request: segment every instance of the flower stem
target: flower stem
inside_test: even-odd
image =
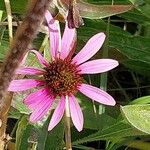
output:
[[[11,44],[13,37],[13,30],[12,25],[13,27],[12,23],[12,19],[11,10],[10,1],[8,0],[4,0],[7,13],[8,24],[9,34],[9,40],[10,44]]]
[[[70,116],[69,101],[68,96],[66,96],[65,107],[65,133],[66,147],[67,150],[72,150],[71,137],[70,122]]]

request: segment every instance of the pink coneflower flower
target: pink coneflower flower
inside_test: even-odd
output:
[[[68,99],[69,105],[71,118],[73,123],[79,132],[83,129],[83,115],[80,107],[74,95],[79,91],[91,99],[102,104],[115,106],[115,100],[109,94],[102,90],[96,87],[83,83],[83,74],[93,74],[105,72],[110,70],[118,66],[118,62],[116,60],[108,59],[99,59],[87,61],[100,49],[105,39],[105,33],[99,33],[95,35],[91,38],[77,55],[71,59],[76,40],[76,29],[69,29],[66,24],[63,36],[61,41],[59,26],[58,22],[54,20],[49,12],[47,11],[45,16],[48,24],[49,29],[50,41],[50,53],[52,57],[52,61],[48,63],[40,53],[32,49],[32,51],[37,57],[43,68],[39,69],[34,67],[26,67],[17,69],[17,74],[39,75],[44,78],[36,79],[27,79],[13,80],[9,87],[9,91],[17,92],[37,87],[40,87],[36,91],[32,93],[25,98],[24,102],[32,111],[29,120],[32,122],[36,122],[42,119],[43,116],[48,112],[54,101],[56,97],[60,99],[50,121],[49,125],[48,130],[51,130],[59,123],[63,116],[65,109],[66,96]]]

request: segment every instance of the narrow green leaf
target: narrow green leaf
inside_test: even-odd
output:
[[[138,6],[137,9],[140,11],[146,16],[150,18],[150,5],[149,1],[143,0],[130,0],[132,3]]]
[[[80,0],[79,2],[78,0],[78,5],[80,13],[80,14],[83,18],[98,19],[104,18],[118,14],[126,12],[132,9],[133,7],[133,5],[93,5],[95,4],[86,3]]]
[[[119,16],[128,20],[129,21],[134,22],[138,24],[143,24],[144,25],[148,24],[149,26],[150,22],[150,18],[141,13],[141,11],[135,9],[133,10],[132,10],[122,14],[119,14]]]
[[[149,40],[150,42],[150,38],[146,38],[141,36],[128,36],[121,33],[115,33],[111,32],[113,33],[110,36],[110,48],[111,46],[115,48],[116,48],[122,53],[131,59],[140,61],[144,62],[148,64],[150,64],[150,53],[149,49],[150,45]],[[118,38],[115,38],[116,37]]]
[[[82,143],[95,141],[102,140],[107,140],[105,139],[113,141],[114,139],[116,142],[117,138],[119,141],[122,137],[123,138],[132,136],[143,135],[145,134],[133,128],[129,125],[125,123],[123,122],[125,121],[119,121],[121,122],[117,122],[117,123],[110,126],[102,130],[97,131],[97,132],[86,137],[84,137],[73,142],[74,145],[82,144]]]
[[[123,31],[121,28],[110,25],[110,26],[109,45],[108,45],[111,51],[112,47],[113,49],[118,51],[125,56],[132,60],[136,61],[143,62],[148,65],[150,64],[150,53],[149,49],[150,45],[150,39],[149,37],[135,36],[132,35],[128,32]],[[85,26],[78,30],[78,38],[80,42],[79,44],[81,44],[85,43],[88,39],[89,37],[95,33],[97,33],[103,31],[103,32],[106,31],[106,27],[107,25],[105,22],[101,21],[92,21],[87,19],[86,21],[85,19]],[[110,57],[114,54],[110,52]],[[117,54],[113,57],[117,58]],[[80,46],[82,47],[84,45]],[[99,51],[100,53],[102,52],[100,51]],[[83,43],[81,43],[82,41]]]
[[[85,2],[81,0],[77,0],[77,7],[79,10],[80,15],[84,18],[95,19],[99,19],[104,18],[118,14],[126,12],[130,10],[135,6],[132,5],[110,5],[112,4],[108,5],[99,5],[98,3],[94,4],[92,4]],[[67,8],[68,10],[69,2],[70,1],[63,0],[59,0],[61,6],[58,5],[57,7],[60,7],[60,9],[64,9],[65,12]]]
[[[97,149],[87,146],[89,147],[81,145],[76,145],[78,146],[74,146],[72,147],[77,148],[81,150],[95,150]]]
[[[148,76],[149,78],[150,73],[150,69],[149,64],[148,64],[145,62],[139,61],[141,60],[138,61],[130,59],[127,59],[121,62],[125,65],[125,66],[133,71],[143,75],[146,76]]]

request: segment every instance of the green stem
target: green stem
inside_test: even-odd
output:
[[[103,51],[102,58],[107,58],[108,56],[108,50],[109,36],[110,21],[110,16],[108,19],[108,23],[106,31],[107,35],[106,42],[105,42]],[[108,76],[107,71],[106,73],[102,73],[100,77],[100,88],[104,90],[105,92],[107,89],[107,78]],[[99,114],[101,114],[105,112],[105,107],[101,105],[99,107]]]
[[[128,95],[124,89],[123,87],[122,89],[122,87],[118,81],[112,73],[112,76],[113,78],[120,90],[123,94],[126,100],[129,101],[129,99],[130,99]]]
[[[125,88],[119,89],[121,88],[109,89],[107,90],[109,91],[122,91],[122,89],[125,90],[136,90],[146,88],[150,88],[150,85],[146,85],[148,86],[141,86],[137,87]]]

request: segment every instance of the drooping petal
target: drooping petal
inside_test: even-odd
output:
[[[77,65],[82,63],[86,61],[91,58],[91,57],[97,53],[97,52],[101,47],[104,42],[105,38],[105,34],[103,33],[99,33],[95,35],[91,38],[89,40],[79,53],[72,59],[72,62],[77,64]]]
[[[41,75],[45,73],[45,71],[44,70],[33,67],[25,67],[23,68],[23,67],[16,70],[16,74],[20,74],[31,75]]]
[[[85,95],[93,100],[97,101],[98,102],[106,105],[110,105],[114,106],[116,103],[112,96],[110,95],[106,92],[96,87],[86,84],[81,84],[80,88],[79,86],[79,91]]]
[[[65,108],[65,99],[66,98],[62,97],[61,98],[52,116],[51,120],[49,124],[48,131],[51,130],[59,123],[63,116]]]
[[[20,63],[20,66],[24,66],[28,55],[28,52],[27,52]]]
[[[79,132],[83,129],[83,122],[84,118],[83,120],[83,114],[81,109],[75,97],[72,95],[73,96],[69,96],[69,100],[70,110],[72,121],[75,126]]]
[[[24,103],[32,110],[38,109],[36,108],[39,107],[40,103],[44,100],[47,99],[51,99],[52,96],[50,90],[47,88],[43,88],[41,89],[36,91],[27,96],[24,100]]]
[[[62,39],[62,46],[60,54],[60,57],[63,59],[65,59],[68,55],[70,51],[70,49],[71,51],[76,41],[76,29],[74,28],[72,29],[68,28],[68,24],[66,22],[64,33]]]
[[[52,104],[54,100],[54,97],[49,97],[51,96],[47,97],[49,96],[45,97],[45,99],[42,99],[38,106],[39,107],[36,107],[35,111],[33,111],[29,119],[30,121],[34,123],[42,119],[42,117],[46,114],[47,114],[48,111]]]
[[[56,19],[55,21],[54,19],[48,10],[47,10],[45,14],[45,16],[48,26],[49,30],[50,42],[50,51],[52,58],[55,58],[56,57],[58,52],[60,48],[60,39],[61,41],[60,30],[59,23]]]
[[[9,86],[8,91],[16,92],[21,91],[27,90],[38,86],[44,85],[44,81],[32,79],[21,79],[19,80],[15,80],[11,81],[10,85]]]
[[[38,59],[40,63],[41,64],[45,66],[48,66],[49,65],[45,58],[37,51],[35,50],[29,50],[34,53]]]
[[[82,71],[79,72],[82,74],[89,74],[102,73],[110,70],[116,67],[117,65],[118,67],[118,61],[110,59],[98,59],[96,60],[89,61],[87,62],[82,64],[77,68]]]

